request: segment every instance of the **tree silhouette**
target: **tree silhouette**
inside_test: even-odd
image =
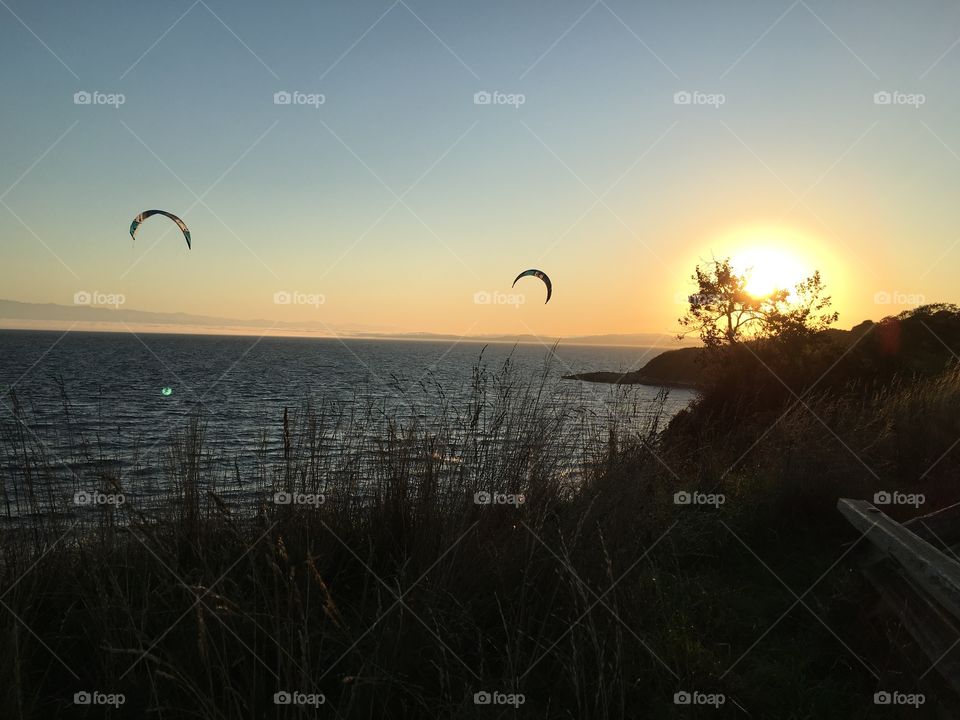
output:
[[[827,294],[818,270],[792,289],[778,289],[765,296],[757,296],[746,291],[747,277],[735,271],[729,258],[711,260],[702,267],[698,264],[691,278],[697,285],[699,292],[689,297],[688,311],[678,320],[684,329],[679,335],[680,339],[695,332],[707,348],[739,345],[746,341],[774,340],[780,342],[790,342],[810,337],[829,327],[838,317],[837,312],[830,312],[831,297]]]

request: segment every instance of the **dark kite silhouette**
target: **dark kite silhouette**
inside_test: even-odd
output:
[[[536,269],[529,269],[520,273],[514,281],[512,287],[515,286],[516,282],[522,278],[522,277],[529,276],[535,277],[543,281],[546,286],[546,290],[547,292],[545,304],[548,303],[552,295],[552,283],[549,277],[543,271]]]
[[[135,239],[135,234],[141,223],[151,216],[158,214],[163,215],[175,222],[182,232],[184,236],[189,249],[192,249],[190,232],[186,225],[180,218],[173,214],[163,210],[158,210],[154,209],[145,211],[136,216],[130,226],[130,236]]]

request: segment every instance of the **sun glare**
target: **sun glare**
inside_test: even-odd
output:
[[[748,292],[756,297],[766,296],[777,290],[785,290],[792,291],[795,286],[813,272],[813,268],[796,253],[784,247],[773,244],[765,245],[760,241],[755,245],[746,247],[734,253],[732,257],[732,265],[737,272],[742,274],[747,278],[746,288]]]

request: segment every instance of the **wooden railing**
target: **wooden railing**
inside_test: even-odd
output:
[[[855,528],[866,536],[861,542],[869,542],[869,549],[860,555],[860,569],[878,593],[884,610],[894,618],[891,642],[914,655],[919,655],[913,663],[917,671],[914,680],[930,682],[937,674],[941,680],[938,685],[960,705],[960,563],[953,547],[960,542],[960,504],[902,524],[897,522],[870,503],[862,500],[840,499],[837,508]],[[910,637],[912,648],[903,648],[903,630]]]

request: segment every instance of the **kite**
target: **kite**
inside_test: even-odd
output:
[[[148,218],[157,214],[164,215],[173,221],[180,229],[185,237],[188,248],[192,249],[190,232],[185,223],[177,216],[163,210],[158,210],[154,209],[145,211],[136,216],[131,224],[129,232],[132,238],[135,238],[135,234],[139,226]]]
[[[543,281],[546,286],[546,290],[547,292],[545,304],[548,303],[552,295],[552,283],[549,277],[543,271],[535,269],[529,269],[520,273],[514,281],[512,287],[515,286],[516,282],[522,278],[522,277],[529,276],[535,277]]]

